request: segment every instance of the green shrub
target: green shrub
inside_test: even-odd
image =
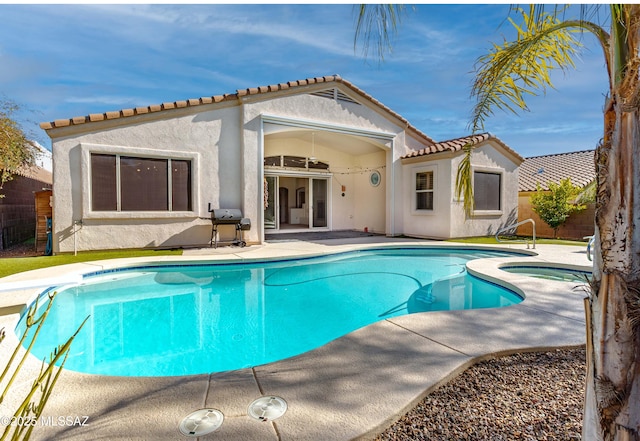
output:
[[[537,184],[537,191],[530,198],[532,208],[544,222],[554,230],[554,237],[557,237],[558,228],[565,223],[568,218],[572,213],[581,211],[585,209],[586,205],[576,201],[581,193],[581,189],[571,183],[570,177],[561,180],[559,184],[548,182],[549,191],[545,191],[541,189],[540,184]]]

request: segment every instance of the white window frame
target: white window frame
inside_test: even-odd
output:
[[[410,186],[411,192],[411,201],[412,213],[418,215],[434,215],[436,211],[438,197],[437,194],[437,166],[424,166],[412,169]],[[433,190],[424,190],[420,191],[416,189],[416,185],[417,175],[423,173],[429,173],[429,172],[433,174]],[[433,194],[433,209],[417,209],[417,196],[418,192],[426,192],[429,191]]]
[[[474,204],[476,191],[475,182],[475,176],[476,172],[486,173],[500,175],[500,193],[499,198],[500,206],[500,210],[476,210],[474,205],[473,216],[498,216],[504,214],[504,204],[505,170],[501,168],[488,167],[476,166],[472,166],[472,185],[474,197]]]
[[[80,144],[81,154],[82,184],[82,219],[140,219],[163,218],[190,218],[197,217],[200,210],[199,203],[199,189],[197,184],[199,180],[199,154],[194,152],[168,151],[161,151],[153,149],[105,145],[89,144]],[[191,204],[192,210],[188,211],[92,211],[91,156],[92,154],[96,154],[157,159],[167,160],[171,159],[180,160],[186,160],[191,162]],[[118,174],[116,183],[119,194],[120,190],[119,175]],[[118,201],[118,210],[120,205]]]

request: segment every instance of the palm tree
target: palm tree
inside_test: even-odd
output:
[[[568,12],[560,8],[549,10],[542,5],[531,6],[527,11],[513,8],[509,20],[517,32],[516,40],[493,46],[488,54],[478,59],[472,92],[475,102],[470,125],[474,133],[483,129],[485,120],[497,109],[516,112],[527,109],[526,97],[540,92],[551,86],[550,71],[557,68],[566,69],[573,67],[573,58],[579,53],[580,43],[576,37],[583,31],[595,35],[602,48],[609,78],[609,90],[604,109],[604,135],[596,150],[597,189],[595,222],[596,240],[593,278],[590,295],[585,300],[587,328],[587,377],[582,440],[640,440],[640,204],[640,166],[640,5],[592,5],[607,9],[607,23],[600,24],[587,20],[588,7],[581,8],[580,18],[572,20],[558,18]],[[464,195],[465,207],[469,211],[472,197],[468,168],[471,152],[469,147],[458,171],[457,192]],[[388,13],[385,21],[380,21],[381,26],[390,21]]]

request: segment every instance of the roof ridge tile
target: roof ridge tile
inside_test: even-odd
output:
[[[431,144],[435,144],[434,140],[414,126],[406,119],[367,93],[339,75],[335,74],[318,77],[290,81],[273,85],[239,89],[232,93],[177,101],[119,110],[74,117],[67,119],[60,119],[49,122],[41,122],[40,127],[45,130],[51,130],[57,128],[111,119],[123,118],[132,116],[182,108],[234,100],[244,96],[281,91],[300,86],[333,82],[342,84],[392,115],[404,124],[406,128]]]
[[[453,152],[460,151],[468,144],[474,146],[488,140],[493,139],[505,149],[512,154],[524,162],[524,159],[514,150],[494,135],[488,132],[485,132],[480,134],[474,134],[462,137],[436,142],[427,149],[422,149],[419,151],[414,151],[401,157],[401,159],[429,155],[429,154],[442,152],[446,150]]]

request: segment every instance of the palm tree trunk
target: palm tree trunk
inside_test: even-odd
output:
[[[605,136],[596,153],[596,166],[598,177],[598,193],[596,211],[596,256],[594,260],[594,278],[591,295],[587,303],[587,379],[582,440],[640,440],[640,206],[634,203],[640,200],[640,114],[636,100],[629,105],[628,96],[613,95],[605,110]]]

